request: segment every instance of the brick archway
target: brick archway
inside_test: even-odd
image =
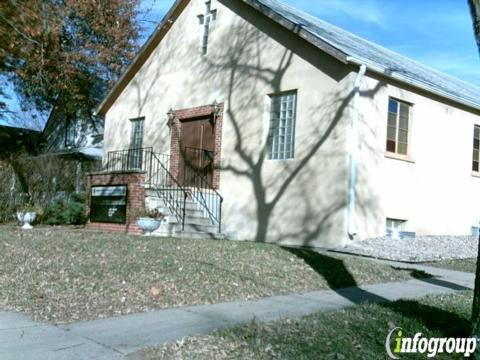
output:
[[[175,119],[174,120],[171,129],[171,139],[170,150],[171,156],[170,171],[175,178],[178,179],[180,174],[181,160],[181,142],[182,121],[209,118],[213,118],[213,105],[206,105],[204,106],[196,107],[184,109],[174,110]],[[214,149],[213,166],[212,187],[215,189],[219,189],[220,185],[220,173],[221,153],[222,137],[223,119],[224,103],[219,103],[220,111],[216,118],[214,126]]]

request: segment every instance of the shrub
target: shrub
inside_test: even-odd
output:
[[[77,225],[84,224],[87,219],[85,213],[85,194],[79,194],[73,193],[67,198],[59,198],[53,201],[45,210],[42,222],[51,225]]]

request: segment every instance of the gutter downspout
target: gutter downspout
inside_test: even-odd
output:
[[[361,64],[359,71],[357,74],[354,84],[354,91],[351,117],[350,121],[348,154],[349,160],[349,173],[348,202],[347,215],[348,227],[347,231],[350,239],[353,240],[357,233],[355,226],[356,206],[356,194],[357,172],[357,161],[359,140],[358,125],[359,118],[358,103],[360,92],[360,88],[367,69],[366,64]]]

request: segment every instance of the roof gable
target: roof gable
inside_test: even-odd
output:
[[[236,1],[243,1],[263,14],[306,40],[311,44],[327,53],[343,63],[365,64],[369,70],[467,106],[480,110],[480,88],[456,78],[437,71],[408,58],[362,38],[276,0],[232,0]],[[171,25],[179,16],[190,0],[177,0],[132,63],[97,109],[97,113],[105,114],[113,103],[147,59],[168,31]]]

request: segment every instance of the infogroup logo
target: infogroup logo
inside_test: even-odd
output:
[[[477,338],[430,338],[422,337],[422,333],[416,333],[413,337],[405,337],[402,328],[396,327],[387,334],[385,346],[388,356],[392,359],[400,359],[400,354],[411,353],[415,353],[426,354],[427,357],[432,358],[436,356],[440,353],[444,353],[451,354],[455,353],[464,355],[464,357],[468,357],[475,352],[477,345]]]

